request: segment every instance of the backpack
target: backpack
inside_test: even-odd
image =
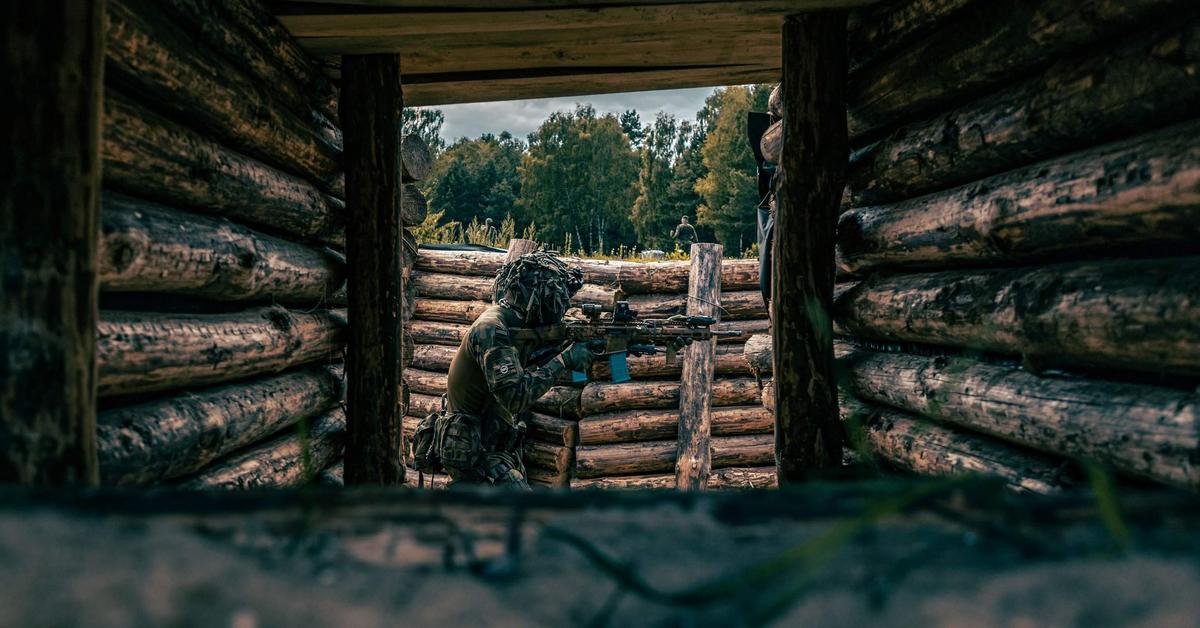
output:
[[[441,410],[427,415],[418,425],[413,434],[413,469],[421,473],[436,473],[442,471],[447,467],[465,470],[475,467],[482,452],[480,419],[472,415]]]

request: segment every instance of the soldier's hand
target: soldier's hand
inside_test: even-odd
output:
[[[582,372],[587,372],[595,359],[595,355],[585,342],[576,342],[560,355],[564,365],[568,370]]]

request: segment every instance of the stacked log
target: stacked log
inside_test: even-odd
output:
[[[606,453],[649,443],[657,446],[674,445],[678,426],[681,364],[668,364],[662,355],[627,358],[631,382],[610,384],[610,367],[604,359],[592,366],[587,385],[572,387],[566,377],[537,401],[527,418],[526,466],[532,483],[563,488],[579,483],[577,452],[598,448],[599,465],[585,485],[637,486],[639,481],[618,475],[630,471],[622,464],[605,467]],[[440,408],[449,366],[471,323],[491,305],[493,277],[507,256],[504,252],[420,249],[412,276],[415,295],[409,327],[415,343],[412,365],[404,374],[412,393],[405,429],[413,429],[418,419]],[[770,436],[773,421],[759,404],[759,386],[743,356],[743,342],[751,333],[767,331],[770,323],[759,291],[757,260],[722,260],[721,327],[743,330],[743,338],[724,339],[717,346],[712,402],[713,432],[719,439],[735,439],[714,462],[708,485],[723,488],[756,487],[769,484],[771,460],[752,448],[739,447],[737,439]],[[609,308],[618,290],[643,317],[664,317],[686,312],[689,262],[646,263],[565,258],[565,262],[582,268],[586,284],[574,300],[576,304],[591,302]],[[632,472],[653,477],[656,467],[645,470],[634,464]]]

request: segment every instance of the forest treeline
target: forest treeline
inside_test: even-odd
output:
[[[693,120],[683,120],[662,112],[644,123],[637,111],[600,115],[590,105],[577,105],[573,111],[554,112],[524,140],[505,132],[447,143],[440,136],[443,114],[437,109],[406,110],[406,131],[423,136],[437,155],[431,176],[422,184],[429,203],[430,219],[424,227],[425,233],[483,233],[469,227],[488,218],[518,234],[536,233],[538,240],[589,254],[608,254],[619,250],[674,249],[671,232],[684,214],[697,226],[701,240],[722,243],[730,256],[745,252],[755,241],[755,206],[758,201],[754,159],[746,134],[746,112],[765,110],[770,85],[721,87],[711,94]]]

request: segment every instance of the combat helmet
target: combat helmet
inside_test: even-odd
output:
[[[494,301],[511,308],[521,315],[529,325],[540,325],[558,322],[568,309],[570,299],[583,285],[582,272],[577,268],[570,267],[549,252],[539,251],[524,255],[500,268],[494,283]]]

